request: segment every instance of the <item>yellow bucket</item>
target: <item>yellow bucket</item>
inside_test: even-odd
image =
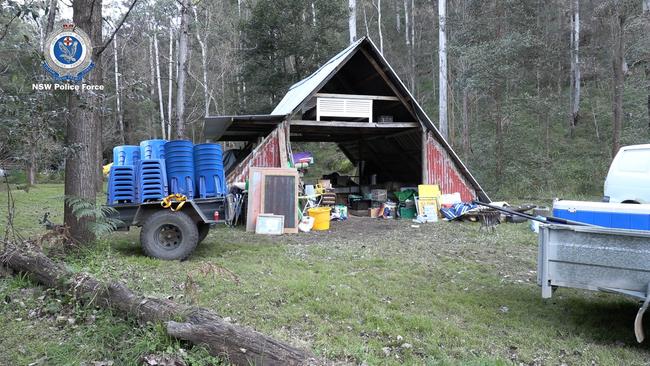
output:
[[[331,207],[317,207],[308,209],[309,216],[314,218],[313,230],[329,230],[330,226],[330,215]]]

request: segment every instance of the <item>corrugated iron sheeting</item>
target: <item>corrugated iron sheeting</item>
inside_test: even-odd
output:
[[[462,176],[449,155],[443,147],[433,138],[430,132],[427,135],[427,151],[426,149],[428,180],[429,184],[438,184],[443,193],[452,193],[459,192],[463,201],[471,201],[477,197],[476,191],[468,181]]]
[[[234,182],[245,182],[248,178],[250,167],[281,167],[279,142],[278,135],[278,129],[276,129],[271,133],[227,176],[227,183],[231,184]]]

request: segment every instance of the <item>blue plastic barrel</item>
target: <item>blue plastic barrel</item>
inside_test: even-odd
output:
[[[194,180],[194,169],[193,146],[192,141],[180,140],[168,141],[164,146],[165,154],[165,161],[169,191],[170,195],[177,193],[185,195],[190,199],[194,198],[195,187]]]
[[[113,148],[113,164],[116,166],[133,166],[137,163],[140,158],[140,147],[133,145],[120,145]]]
[[[212,143],[194,145],[195,182],[198,196],[202,198],[221,196],[226,196],[226,190],[225,177],[223,165],[223,153],[220,145]]]
[[[159,159],[165,159],[165,151],[164,147],[167,141],[162,139],[154,139],[150,140],[145,140],[140,143],[140,159],[144,160],[148,160],[150,159],[154,160]]]

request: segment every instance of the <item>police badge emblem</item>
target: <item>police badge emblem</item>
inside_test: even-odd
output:
[[[57,80],[64,81],[80,82],[83,78],[94,66],[91,58],[92,54],[92,47],[89,36],[82,30],[77,28],[72,24],[64,24],[61,30],[50,35],[45,42],[46,48],[44,52],[44,57],[43,68]]]

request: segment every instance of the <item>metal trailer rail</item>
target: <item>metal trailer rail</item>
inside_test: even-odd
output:
[[[600,227],[548,224],[540,225],[538,255],[538,283],[542,288],[542,298],[550,298],[557,287],[575,288],[614,293],[630,296],[643,302],[635,318],[634,329],[638,343],[644,340],[642,318],[650,302],[650,232],[633,230],[613,229]]]

